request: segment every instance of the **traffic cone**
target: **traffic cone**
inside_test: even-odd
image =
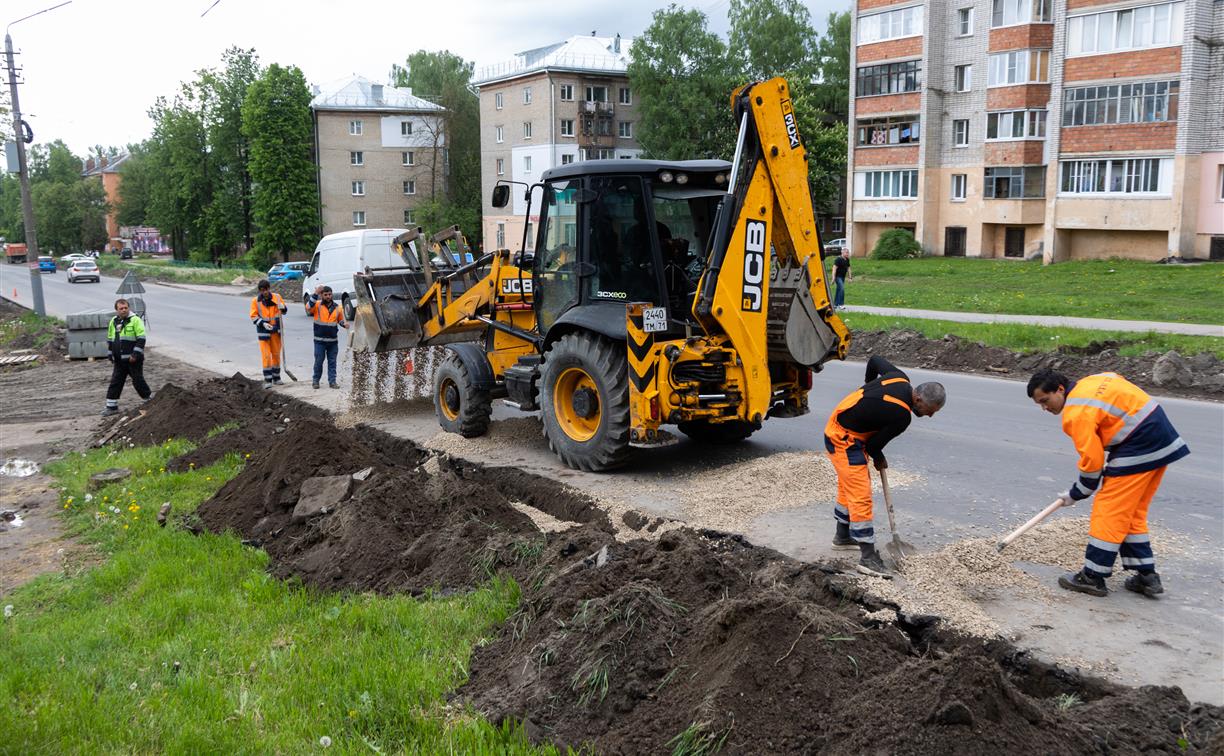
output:
[[[18,299],[18,294],[17,289],[18,288],[14,287],[13,292],[13,298],[14,300]]]

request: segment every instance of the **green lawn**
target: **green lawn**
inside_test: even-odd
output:
[[[1039,262],[932,257],[899,261],[880,261],[856,258],[852,262],[853,281],[847,285],[846,304],[953,311],[1071,316],[1215,324],[1224,324],[1224,264],[1166,265],[1124,260],[1080,261],[1044,266]]]
[[[113,255],[103,255],[96,260],[104,273],[119,276],[132,269],[141,279],[196,284],[229,285],[236,277],[242,276],[249,280],[254,281],[264,277],[265,273],[254,269],[244,268],[217,268],[206,266],[177,265],[164,258],[122,260]]]
[[[1217,337],[1107,331],[997,323],[965,323],[953,321],[895,317],[843,311],[839,314],[852,331],[867,331],[912,329],[929,338],[938,339],[950,334],[990,346],[1001,347],[1023,353],[1052,351],[1061,346],[1086,346],[1094,342],[1113,341],[1119,342],[1119,353],[1124,356],[1138,356],[1150,350],[1163,351],[1175,350],[1184,356],[1202,352],[1211,352],[1224,360],[1224,339]]]
[[[56,335],[59,329],[65,324],[57,318],[37,315],[31,310],[23,310],[20,315],[10,317],[0,316],[0,349],[39,349],[47,345]]]
[[[472,648],[490,637],[518,603],[518,588],[514,583],[497,581],[467,595],[436,599],[327,594],[268,577],[265,552],[242,546],[232,535],[195,535],[176,527],[159,528],[153,520],[162,502],[173,501],[176,514],[190,512],[240,469],[241,461],[233,456],[210,468],[177,474],[164,472],[164,463],[190,446],[175,441],[161,447],[96,451],[69,457],[48,467],[64,488],[60,505],[69,531],[99,552],[101,564],[42,577],[4,597],[14,616],[0,620],[0,751],[10,753],[301,753],[321,750],[321,737],[338,753],[509,753],[530,751],[520,730],[496,728],[461,707],[447,706],[446,695],[464,681]],[[90,473],[111,466],[130,467],[136,474],[123,485],[110,486],[86,502],[83,487]]]

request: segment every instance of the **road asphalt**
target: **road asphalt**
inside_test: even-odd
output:
[[[1151,522],[1179,535],[1184,546],[1175,554],[1156,552],[1168,593],[1159,601],[1148,601],[1121,591],[1101,601],[1065,593],[1052,605],[1018,599],[1000,599],[986,607],[1008,632],[1023,637],[1023,644],[1052,659],[1081,659],[1093,665],[1117,667],[1111,677],[1130,683],[1180,685],[1190,698],[1224,705],[1224,439],[1224,404],[1163,397],[1161,402],[1193,453],[1170,469],[1151,509]],[[947,387],[949,403],[935,418],[920,418],[888,447],[891,467],[920,474],[921,482],[897,492],[898,530],[919,547],[928,550],[967,537],[997,534],[1036,513],[1074,480],[1076,457],[1056,418],[1041,411],[1027,398],[1021,382],[990,377],[907,369],[914,381],[939,380]],[[800,419],[770,421],[731,457],[685,442],[644,455],[631,470],[599,476],[566,469],[548,451],[516,450],[480,462],[517,466],[602,495],[614,495],[654,514],[678,516],[678,499],[666,491],[667,472],[733,463],[736,457],[821,449],[821,429],[829,408],[863,381],[862,363],[832,363],[817,377],[809,400],[815,412]],[[258,349],[245,297],[146,284],[149,315],[150,373],[156,372],[156,355],[161,352],[210,371],[259,377]],[[802,559],[830,557],[831,502],[814,501],[807,506],[763,516],[745,528],[749,539]],[[104,278],[102,284],[68,284],[62,275],[43,277],[48,313],[59,316],[89,309],[111,309],[119,279]],[[287,346],[290,368],[305,381],[310,380],[310,323],[300,303],[290,303]],[[376,424],[420,443],[439,433],[432,411],[425,406]],[[29,278],[24,267],[0,266],[0,293],[29,305]],[[315,392],[304,382],[284,391],[334,410],[344,409],[346,392]],[[497,403],[494,418],[515,417],[518,413]],[[1029,571],[1048,582],[1057,575],[1034,565]]]

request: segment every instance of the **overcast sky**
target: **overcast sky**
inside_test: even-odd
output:
[[[147,112],[157,95],[173,96],[182,81],[193,79],[195,70],[219,65],[222,52],[230,46],[254,48],[263,64],[298,65],[312,85],[356,74],[384,82],[391,65],[417,49],[448,49],[481,66],[501,61],[511,55],[580,34],[635,36],[649,24],[653,11],[667,4],[662,0],[604,0],[589,3],[536,0],[222,0],[202,17],[214,0],[75,0],[69,5],[25,21],[9,29],[25,81],[19,88],[20,105],[38,143],[62,139],[80,156],[96,145],[124,145],[146,139],[152,127]],[[5,24],[55,4],[58,0],[1,0],[0,23]],[[705,11],[714,30],[726,36],[728,0],[691,0],[680,4]],[[829,11],[849,8],[849,0],[804,0],[820,33]],[[11,139],[11,122],[4,123],[5,137]]]

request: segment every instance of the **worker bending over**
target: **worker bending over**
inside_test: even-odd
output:
[[[271,292],[269,280],[260,280],[257,286],[258,293],[251,303],[250,316],[257,330],[262,362],[264,383],[266,388],[281,384],[282,324],[281,316],[288,310],[281,295]]]
[[[1147,520],[1148,509],[1168,465],[1191,452],[1169,420],[1161,406],[1144,391],[1114,372],[1091,375],[1076,381],[1048,368],[1036,372],[1027,384],[1027,395],[1049,413],[1062,415],[1062,430],[1071,438],[1080,456],[1078,480],[1058,497],[1066,507],[1088,497],[1101,486],[1092,507],[1083,570],[1058,578],[1061,588],[1101,597],[1107,594],[1105,579],[1111,575],[1115,558],[1120,554],[1123,569],[1137,572],[1124,581],[1124,588],[1153,598],[1163,592],[1151,546]]]
[[[333,300],[333,290],[328,286],[319,286],[308,298],[305,305],[307,314],[313,318],[314,360],[312,387],[318,390],[322,375],[324,358],[327,362],[328,382],[330,389],[340,389],[337,379],[338,336],[339,328],[348,328],[343,313],[343,308]]]
[[[886,575],[888,571],[875,548],[871,483],[866,463],[870,457],[878,471],[889,467],[882,450],[890,441],[908,428],[913,414],[922,417],[932,416],[945,405],[946,397],[945,389],[940,383],[929,382],[913,387],[907,375],[880,356],[873,356],[867,363],[864,386],[843,399],[834,410],[825,428],[824,443],[837,474],[837,504],[834,509],[836,528],[833,544],[835,548],[859,548],[861,555],[858,569],[866,574]]]

